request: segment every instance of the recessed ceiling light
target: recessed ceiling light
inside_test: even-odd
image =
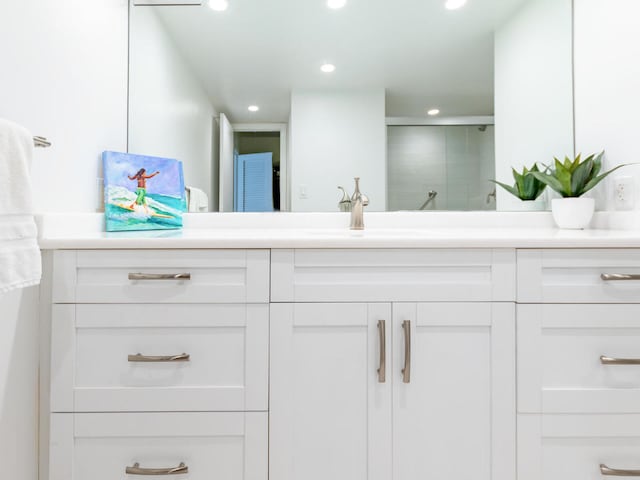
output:
[[[327,6],[332,9],[339,9],[345,6],[346,4],[346,0],[327,0]]]
[[[248,110],[251,112],[255,112],[259,111],[259,106],[255,105],[252,105],[248,107]]]
[[[440,112],[440,110],[436,108],[434,108],[427,111],[427,114],[431,116],[435,116],[439,114]]]
[[[335,65],[327,63],[321,66],[321,71],[325,73],[330,73],[334,72],[336,68]]]
[[[445,8],[452,10],[458,9],[462,7],[466,4],[467,0],[447,0],[445,4]]]
[[[209,0],[209,7],[214,10],[217,11],[224,11],[228,9],[229,4],[228,0]]]

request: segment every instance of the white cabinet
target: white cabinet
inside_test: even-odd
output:
[[[391,378],[393,385],[393,450],[394,480],[441,479],[513,480],[515,473],[515,336],[514,305],[507,303],[393,303],[393,366]],[[410,375],[403,375],[402,370],[410,366]]]
[[[40,480],[105,480],[168,475],[191,479],[268,480],[269,250],[89,250],[53,252],[53,268],[49,424],[48,475]]]
[[[391,364],[387,355],[386,382],[379,382],[381,340],[385,337],[383,352],[391,350],[391,306],[387,304],[275,304],[271,305],[270,420],[270,480],[389,480],[391,475]]]
[[[550,250],[526,250],[518,252],[518,310],[517,315],[518,377],[518,480],[593,480],[618,476],[640,476],[640,281],[640,249],[596,249]]]
[[[316,479],[409,480],[420,478],[474,478],[482,480],[513,480],[515,473],[515,336],[514,305],[507,303],[411,303],[327,304],[272,304],[271,312],[270,478],[274,480]]]

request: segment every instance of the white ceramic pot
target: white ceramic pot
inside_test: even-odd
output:
[[[554,220],[558,227],[562,229],[583,229],[588,226],[593,216],[595,208],[595,200],[592,198],[580,197],[578,198],[557,198],[552,200],[552,212]]]

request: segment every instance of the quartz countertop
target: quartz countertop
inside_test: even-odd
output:
[[[554,227],[551,215],[547,212],[528,213],[464,212],[400,212],[365,214],[365,231],[352,231],[348,229],[349,214],[286,213],[274,214],[197,214],[185,215],[185,228],[176,230],[104,233],[104,220],[101,214],[66,214],[41,215],[37,217],[40,235],[39,242],[42,249],[139,249],[276,248],[640,248],[640,229],[610,228],[619,225],[628,227],[636,224],[635,216],[621,219],[602,213],[597,214],[593,223],[596,228],[581,230],[560,230]]]

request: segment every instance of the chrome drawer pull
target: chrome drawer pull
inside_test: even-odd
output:
[[[139,463],[135,463],[132,467],[126,467],[125,473],[131,475],[176,475],[185,474],[189,472],[188,465],[187,467],[184,463],[180,463],[179,467],[169,468],[154,469],[150,468],[140,468]]]
[[[404,359],[404,366],[401,372],[403,376],[403,383],[410,383],[411,359],[411,322],[408,320],[404,320],[402,324],[404,335],[405,346]]]
[[[162,274],[140,273],[128,273],[128,279],[133,281],[140,280],[191,280],[191,273],[176,273]]]
[[[606,274],[604,273],[600,276],[603,281],[621,281],[636,280],[640,280],[640,274]]]
[[[169,356],[148,356],[138,353],[134,355],[128,355],[128,362],[149,363],[158,363],[181,362],[186,362],[190,361],[190,355],[185,353],[177,355]]]
[[[380,353],[379,360],[379,367],[377,370],[379,383],[385,383],[386,379],[386,320],[379,320],[377,326],[378,326],[379,342],[380,343],[379,348]]]
[[[600,467],[600,471],[602,475],[611,476],[617,476],[636,477],[640,477],[640,470],[629,470],[613,469],[601,463]]]
[[[600,356],[600,360],[603,365],[640,365],[640,359],[618,358],[614,358],[606,356]]]

